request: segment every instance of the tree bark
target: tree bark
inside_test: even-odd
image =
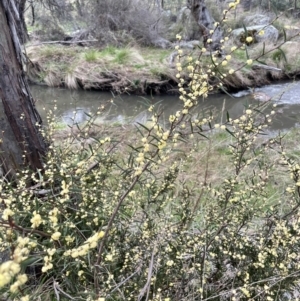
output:
[[[190,9],[195,20],[200,28],[201,33],[203,37],[204,46],[208,49],[213,51],[217,50],[221,50],[221,44],[220,42],[223,37],[222,31],[220,27],[214,28],[215,21],[211,15],[205,4],[205,0],[187,0],[187,4]],[[214,33],[211,35],[209,30],[214,30]],[[208,43],[208,39],[212,39],[212,43]]]
[[[25,10],[26,0],[16,0],[16,5],[18,10],[19,16],[19,21],[17,24],[17,29],[19,38],[21,43],[24,44],[26,43],[29,38],[26,24],[24,14],[25,14]]]
[[[14,0],[2,0],[0,3],[0,155],[1,173],[5,175],[10,179],[14,177],[16,171],[25,166],[29,166],[32,170],[43,169],[42,161],[47,149],[47,145],[39,131],[39,127],[42,122],[40,116],[36,110],[22,66],[24,58],[22,52],[17,29],[20,20],[17,7]]]

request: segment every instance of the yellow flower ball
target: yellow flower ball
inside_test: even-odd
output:
[[[56,241],[57,239],[58,241],[61,235],[61,233],[60,232],[56,232],[51,235],[52,240],[55,240]]]
[[[248,43],[251,43],[253,40],[254,39],[250,36],[249,35],[246,39],[247,44]]]

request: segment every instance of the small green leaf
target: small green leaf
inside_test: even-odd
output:
[[[249,59],[249,56],[247,46],[245,46],[245,51],[247,59]]]
[[[22,269],[26,269],[27,267],[33,265],[37,265],[35,264],[42,261],[42,258],[38,257],[33,257],[35,256],[31,257],[30,257],[26,259],[23,261],[22,261],[21,265]]]
[[[281,52],[282,56],[283,57],[285,62],[287,63],[287,58],[285,52],[280,48],[277,49]]]
[[[235,136],[234,132],[230,131],[226,126],[226,131],[232,136],[235,138]]]
[[[150,129],[144,125],[138,122],[136,122],[137,124],[145,129],[149,132],[150,132]]]
[[[288,41],[287,40],[287,37],[285,29],[283,28],[284,42]]]
[[[245,35],[245,39],[248,35],[248,32],[246,27],[244,23],[242,24],[244,29]]]
[[[261,63],[259,64],[268,65],[266,63],[257,59],[257,62]]]
[[[221,85],[220,90],[221,90],[230,97],[233,98],[234,98],[230,93],[226,91],[226,89],[222,86]]]

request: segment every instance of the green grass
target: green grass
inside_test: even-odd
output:
[[[148,66],[148,64],[137,64],[132,66],[135,68],[138,69],[143,69],[143,68]]]
[[[53,46],[47,46],[42,48],[41,47],[40,55],[46,58],[51,58],[56,55],[62,55],[63,53],[63,51],[59,51],[61,50],[57,47]]]
[[[103,49],[100,53],[101,56],[114,55],[115,55],[118,50],[116,47],[112,46],[107,46],[107,47]]]
[[[121,49],[117,51],[115,55],[114,62],[120,64],[124,64],[128,62],[130,57],[130,53],[128,49]]]
[[[169,57],[170,53],[170,51],[168,50],[163,50],[159,53],[158,60],[160,63],[163,63],[165,59]]]
[[[125,64],[129,61],[130,55],[130,50],[126,48],[117,48],[113,46],[107,46],[107,47],[102,50],[103,51],[98,52],[98,57],[100,58],[111,57],[109,60],[119,64]]]
[[[59,121],[58,120],[55,124],[55,130],[63,130],[67,128],[67,124],[63,122]]]
[[[166,49],[148,48],[143,48],[142,50],[141,48],[141,53],[144,58],[151,61],[155,61],[160,62],[160,63],[164,61],[164,59],[168,58],[170,54],[175,50],[171,49]]]
[[[75,48],[69,47],[67,47],[59,45],[60,46],[54,45],[49,45],[45,46],[40,47],[38,52],[36,54],[44,59],[49,59],[53,60],[57,58],[63,57],[65,58],[76,57],[77,55],[78,50],[74,47]]]
[[[160,66],[156,66],[152,68],[150,68],[150,72],[153,76],[157,77],[162,80],[166,79],[167,77],[168,79],[168,73],[169,71],[165,66],[161,65]]]
[[[97,50],[93,49],[89,49],[84,55],[86,61],[89,62],[96,62],[98,58],[99,54]]]
[[[237,49],[237,50],[233,52],[232,56],[237,59],[244,61],[248,59],[247,58],[245,50]]]
[[[157,67],[153,67],[155,68],[150,68],[151,75],[152,74],[156,76],[161,74],[161,69]]]

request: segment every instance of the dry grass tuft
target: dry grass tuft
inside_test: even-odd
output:
[[[52,71],[50,71],[50,73],[49,71],[45,77],[44,76],[44,81],[48,86],[53,87],[57,87],[61,85],[62,83],[60,76],[56,73]]]
[[[64,84],[70,89],[78,89],[79,87],[77,79],[75,74],[73,73],[70,73],[66,74],[64,81]]]

